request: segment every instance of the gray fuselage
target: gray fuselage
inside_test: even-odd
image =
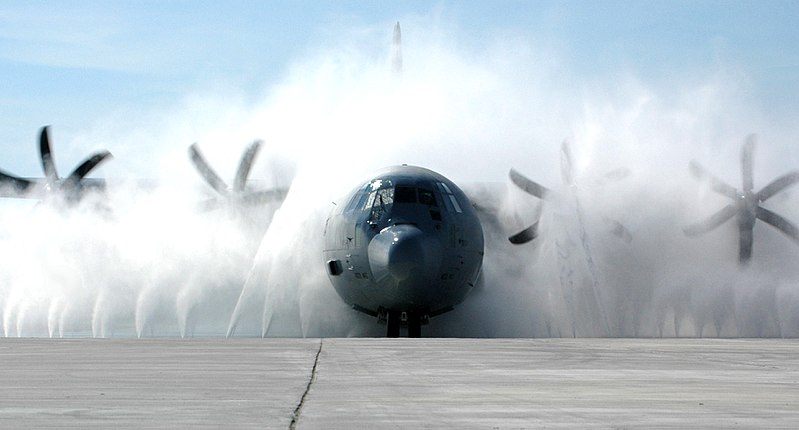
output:
[[[343,204],[338,205],[326,222],[324,258],[329,279],[343,300],[357,310],[377,316],[392,312],[412,313],[427,318],[446,312],[462,302],[477,280],[483,260],[484,242],[482,227],[471,202],[455,184],[438,173],[422,168],[403,165],[387,168],[352,192]]]

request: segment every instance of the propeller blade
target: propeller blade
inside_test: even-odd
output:
[[[759,201],[765,201],[776,194],[799,181],[799,171],[794,171],[781,176],[771,182],[757,193],[757,197]]]
[[[107,151],[101,151],[88,158],[75,169],[66,179],[65,184],[69,184],[73,186],[77,185],[87,174],[105,160],[113,156]]]
[[[52,187],[54,187],[59,178],[53,159],[51,147],[49,140],[49,126],[46,126],[41,129],[40,136],[40,152],[41,160],[47,183]]]
[[[537,231],[538,225],[538,221],[532,225],[526,228],[520,232],[513,235],[508,238],[511,243],[517,245],[528,243],[536,238],[538,233]]]
[[[692,160],[689,164],[689,169],[692,175],[700,180],[710,181],[711,190],[712,189],[720,194],[724,195],[733,199],[738,199],[738,193],[736,189],[713,175],[704,168],[697,162]]]
[[[743,188],[744,193],[748,193],[752,191],[753,187],[753,152],[756,141],[756,134],[752,134],[747,137],[746,143],[743,145],[741,158],[742,166]]]
[[[0,186],[9,186],[13,187],[15,192],[20,193],[24,193],[34,186],[35,182],[22,178],[0,171]]]
[[[243,191],[254,160],[258,153],[263,141],[257,140],[250,144],[243,154],[234,180],[234,191],[239,192]]]
[[[749,225],[739,224],[739,264],[743,266],[747,265],[751,258],[753,242],[753,229],[754,225]]]
[[[273,189],[269,190],[257,191],[245,194],[242,198],[243,203],[254,205],[275,202],[282,202],[285,198],[287,194],[287,190],[283,189]]]
[[[220,194],[225,196],[229,194],[227,186],[223,180],[213,171],[201,153],[196,143],[194,143],[189,147],[189,151],[191,159],[196,168],[201,175],[212,188]]]
[[[551,193],[551,191],[545,187],[538,184],[524,176],[515,170],[511,168],[509,175],[512,182],[521,189],[527,193],[541,199],[547,199]]]
[[[737,213],[738,209],[735,203],[733,203],[728,205],[704,221],[692,225],[683,229],[684,233],[688,236],[696,236],[707,232],[719,226],[731,218]]]
[[[573,165],[571,152],[570,147],[568,141],[563,141],[561,147],[561,171],[562,181],[564,185],[569,186],[573,184]]]
[[[776,228],[796,242],[799,242],[799,229],[790,222],[781,216],[765,208],[758,206],[756,209],[756,217],[761,220]]]

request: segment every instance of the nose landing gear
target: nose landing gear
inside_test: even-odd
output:
[[[407,327],[407,336],[410,338],[421,338],[421,326],[429,324],[429,315],[415,312],[408,312],[392,311],[381,309],[378,316],[380,322],[386,321],[387,327],[387,337],[392,338],[396,338],[400,337],[401,327]]]

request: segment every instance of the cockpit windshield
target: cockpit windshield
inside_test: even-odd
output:
[[[357,193],[349,203],[346,210],[373,211],[373,218],[381,215],[392,204],[419,204],[449,212],[461,213],[462,209],[456,197],[452,191],[446,184],[439,182],[432,183],[430,188],[404,185],[394,185],[391,180],[374,180]]]
[[[419,202],[429,206],[437,206],[436,199],[433,191],[425,189],[418,189]]]
[[[379,206],[384,207],[393,204],[394,198],[394,188],[384,188],[370,193],[365,205],[364,209],[370,209],[375,206]]]
[[[395,189],[394,198],[395,202],[400,203],[417,203],[416,194],[416,189],[412,187],[402,186],[397,186]]]
[[[435,193],[429,189],[409,187],[407,186],[397,186],[395,189],[394,198],[394,202],[399,203],[420,203],[429,206],[437,206]]]

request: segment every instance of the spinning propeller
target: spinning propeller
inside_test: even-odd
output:
[[[212,210],[224,205],[232,206],[251,205],[265,203],[277,200],[282,200],[285,196],[285,191],[279,189],[255,191],[248,190],[246,184],[253,162],[261,147],[262,141],[255,141],[244,150],[235,178],[232,189],[220,178],[210,166],[202,155],[196,143],[190,146],[189,151],[192,162],[205,181],[216,191],[218,197],[202,202],[201,207],[205,210]]]
[[[49,126],[41,128],[39,146],[42,165],[45,176],[44,178],[22,178],[0,171],[0,183],[11,187],[19,197],[28,197],[41,198],[55,193],[63,197],[69,202],[74,203],[80,200],[88,189],[95,188],[102,188],[103,182],[85,178],[89,173],[107,158],[111,157],[111,153],[107,151],[101,151],[94,154],[78,165],[70,175],[65,178],[59,177],[54,161],[49,138]],[[39,194],[34,195],[37,190]]]
[[[790,172],[777,178],[757,192],[753,192],[753,152],[756,141],[756,135],[750,135],[743,146],[741,158],[742,176],[742,189],[738,190],[711,174],[695,161],[689,163],[690,173],[698,179],[707,181],[712,189],[718,193],[728,197],[734,201],[703,221],[684,228],[685,235],[696,236],[711,231],[735,216],[739,231],[739,264],[745,265],[749,262],[752,252],[754,226],[757,218],[774,227],[795,241],[799,243],[799,230],[791,223],[781,216],[761,206],[761,203],[799,181],[799,171]]]
[[[557,200],[557,193],[535,182],[513,169],[511,169],[509,175],[512,182],[523,191],[529,194],[545,201]],[[563,185],[568,189],[575,185],[572,167],[572,158],[570,149],[567,141],[564,141],[561,146],[561,174]],[[511,243],[516,244],[523,244],[531,241],[537,237],[538,221],[508,238]],[[612,233],[626,242],[630,242],[632,237],[628,230],[618,221],[606,219],[612,226]],[[629,174],[628,170],[624,168],[620,168],[610,172],[605,175],[605,179],[612,180],[617,180],[623,178]]]

